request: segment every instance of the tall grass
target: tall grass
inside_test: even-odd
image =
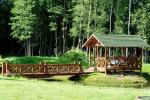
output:
[[[8,63],[17,64],[33,64],[43,62],[43,63],[56,64],[64,64],[75,63],[79,63],[79,62],[85,67],[83,68],[87,68],[88,63],[86,55],[86,53],[81,50],[77,49],[72,49],[70,50],[63,55],[62,56],[54,57],[41,57],[37,56],[29,57],[7,57],[4,59],[10,62]]]

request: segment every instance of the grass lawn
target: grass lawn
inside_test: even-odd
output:
[[[150,74],[150,64],[143,64],[142,72],[146,72]]]
[[[150,86],[150,74],[147,73],[150,73],[150,68],[149,64],[144,64],[143,67],[142,72],[141,74],[137,73],[138,74],[131,73],[133,74],[127,73],[123,75],[121,74],[110,74],[106,75],[103,73],[93,73],[87,76],[83,77],[71,77],[71,78],[67,76],[56,76],[49,79],[49,81],[60,81],[70,83],[71,83],[73,82],[69,80],[72,80],[79,83],[86,85],[89,85],[101,87],[130,87],[141,88],[145,87]]]
[[[101,87],[89,86],[85,86],[77,84],[72,84],[61,82],[49,82],[34,80],[30,80],[22,78],[21,79],[15,78],[7,78],[1,77],[0,80],[0,100],[133,100],[138,96],[149,96],[150,94],[150,88],[139,89],[131,88],[111,88]]]

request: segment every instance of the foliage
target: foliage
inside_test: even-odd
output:
[[[132,19],[133,24],[136,28],[137,30],[137,34],[138,34],[144,39],[146,39],[144,40],[148,43],[150,43],[150,33],[149,35],[150,31],[149,29],[150,27],[150,23],[149,25],[150,17],[150,10],[149,12],[150,6],[150,2],[148,2],[147,0],[144,2],[140,2],[139,1],[139,6],[141,7],[137,8],[137,11],[136,9],[132,16],[133,21]],[[145,3],[146,1],[147,1],[147,3]]]
[[[77,49],[72,49],[70,50],[66,53],[64,55],[57,57],[41,57],[37,56],[29,57],[9,57],[3,58],[8,61],[10,62],[8,63],[19,64],[33,64],[42,62],[45,63],[56,64],[60,64],[75,63],[73,62],[77,63],[81,62],[82,65],[86,67],[87,66],[86,55],[85,57],[86,53],[81,50]]]
[[[11,19],[12,23],[11,24],[13,32],[12,31],[12,36],[19,39],[21,41],[25,41],[30,38],[31,38],[31,36],[33,33],[33,26],[34,20],[35,15],[33,14],[32,13],[33,8],[35,4],[35,2],[31,0],[21,1],[23,0],[16,0],[14,3],[14,7],[11,12],[13,14],[13,18],[12,16]]]
[[[150,0],[35,0],[0,0],[0,41],[1,45],[0,52],[4,55],[15,55],[19,56],[23,55],[34,56],[49,56],[53,55],[58,56],[62,55],[72,47],[78,47],[81,49],[83,44],[88,37],[92,34],[127,34],[129,29],[131,35],[140,35],[146,42],[150,44],[150,34],[149,36],[150,28],[149,22],[150,20],[149,16],[150,14]],[[129,10],[129,1],[131,1],[131,7]],[[129,11],[131,11],[131,15],[130,17]],[[8,45],[4,45],[5,42]],[[129,19],[131,16],[131,20]]]

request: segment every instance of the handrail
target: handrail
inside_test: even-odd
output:
[[[83,73],[83,70],[81,64],[11,64],[5,63],[3,66],[3,68],[2,73],[6,75],[12,74],[23,75],[30,75],[28,74],[32,75],[37,74],[49,75],[53,74],[51,75],[57,74],[57,75],[61,74],[59,75],[64,74],[78,74]]]

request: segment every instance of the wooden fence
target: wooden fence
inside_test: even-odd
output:
[[[14,75],[29,76],[45,76],[43,77],[47,76],[62,75],[79,75],[83,74],[83,70],[81,64],[15,64],[3,63],[2,68],[2,75]]]

